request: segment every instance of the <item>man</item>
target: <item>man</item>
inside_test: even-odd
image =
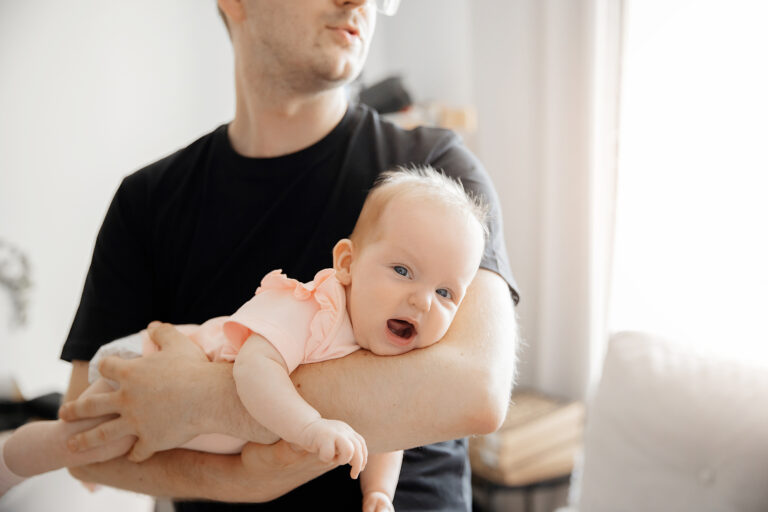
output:
[[[451,132],[434,129],[402,130],[379,119],[370,109],[349,105],[343,87],[361,72],[377,16],[374,2],[362,0],[219,0],[235,50],[236,118],[182,150],[126,178],[118,189],[100,232],[78,312],[61,356],[74,364],[67,400],[73,400],[87,387],[87,362],[102,343],[140,329],[155,318],[182,325],[233,312],[250,297],[264,273],[277,268],[304,282],[330,263],[332,245],[351,231],[366,194],[378,174],[397,165],[428,163],[457,178],[492,204],[490,235],[480,269],[446,337],[433,347],[394,358],[378,357],[363,351],[341,359],[301,367],[291,376],[299,391],[324,417],[343,419],[364,436],[372,452],[421,447],[406,452],[395,501],[396,510],[471,510],[465,439],[429,444],[495,430],[504,418],[513,377],[516,328],[510,291],[516,297],[502,238],[498,200],[482,167]],[[81,399],[61,408],[64,419],[120,415],[73,440],[71,448],[82,450],[131,434],[138,438],[130,457],[71,470],[76,477],[162,497],[262,503],[252,510],[293,510],[318,505],[339,510],[360,510],[360,489],[344,468],[333,469],[312,455],[295,452],[282,440],[274,445],[248,444],[241,455],[219,455],[171,449],[201,433],[226,433],[257,443],[273,443],[274,437],[253,421],[237,399],[230,365],[208,362],[196,346],[166,323],[149,329],[162,351],[137,360],[106,359],[101,373],[121,384],[118,392]],[[177,501],[176,510],[222,510],[221,503]]]

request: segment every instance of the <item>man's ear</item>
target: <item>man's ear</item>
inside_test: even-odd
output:
[[[347,286],[351,283],[351,267],[353,256],[354,245],[352,241],[348,239],[341,239],[335,246],[333,250],[333,265],[336,272],[336,276],[338,280],[342,285]]]
[[[240,0],[218,0],[218,6],[227,17],[227,19],[236,22],[241,22],[245,17],[245,10]]]

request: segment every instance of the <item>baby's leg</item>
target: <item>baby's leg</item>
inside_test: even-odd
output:
[[[135,437],[129,436],[104,446],[83,452],[73,453],[68,450],[66,442],[74,434],[88,430],[105,421],[113,419],[113,415],[103,417],[71,422],[57,421],[39,421],[26,424],[19,428],[0,446],[5,463],[12,473],[21,477],[28,477],[64,467],[73,467],[108,460],[125,454],[135,442]],[[111,391],[112,387],[103,379],[98,379],[83,394]]]
[[[361,474],[361,488],[363,495],[363,512],[379,512],[394,511],[393,500],[400,473],[403,455],[403,451],[397,451],[370,455],[365,469]]]

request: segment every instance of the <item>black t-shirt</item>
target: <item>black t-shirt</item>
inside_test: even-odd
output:
[[[332,266],[331,250],[335,242],[350,235],[367,193],[379,173],[399,165],[428,164],[460,179],[468,189],[480,194],[490,204],[489,239],[480,265],[503,276],[517,301],[516,287],[510,271],[503,240],[498,199],[483,167],[452,132],[428,127],[407,131],[380,119],[377,113],[364,106],[351,106],[340,123],[324,139],[296,153],[273,158],[246,158],[233,151],[225,124],[185,148],[126,177],[115,194],[97,238],[82,298],[61,356],[63,360],[90,360],[100,345],[143,329],[153,319],[179,324],[200,323],[212,317],[230,314],[251,297],[263,275],[276,268],[301,281],[310,281],[318,269]],[[396,510],[470,510],[471,503],[465,439],[406,450],[395,500]],[[337,510],[359,510],[362,502],[358,480],[349,479],[348,470],[341,466],[270,503],[257,505],[230,505],[239,510],[296,510],[327,502]],[[224,510],[227,505],[208,502],[176,502],[176,510]]]

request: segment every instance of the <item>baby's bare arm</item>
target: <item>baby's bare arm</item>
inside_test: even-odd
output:
[[[320,461],[342,464],[349,463],[352,467],[351,477],[356,478],[366,463],[367,451],[364,440],[347,423],[322,418],[319,413],[300,396],[289,377],[289,371],[281,354],[262,336],[253,333],[245,343],[238,354],[233,367],[233,373],[238,395],[246,410],[261,424],[287,441],[319,455]]]
[[[403,456],[403,451],[395,451],[370,455],[368,466],[361,475],[361,488],[363,495],[363,512],[383,510],[391,510],[395,492],[399,477]]]
[[[298,443],[302,432],[308,425],[321,418],[320,414],[297,393],[289,377],[288,369],[282,356],[268,341],[259,335],[253,334],[248,338],[238,354],[233,367],[233,374],[238,395],[246,410],[263,426],[289,442]]]

